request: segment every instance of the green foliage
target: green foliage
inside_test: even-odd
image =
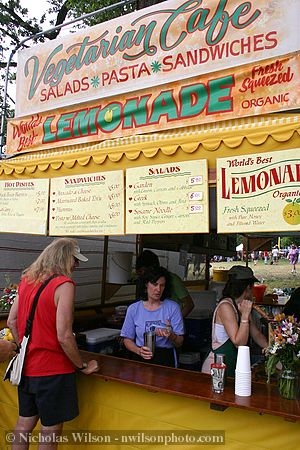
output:
[[[90,0],[88,3],[84,0],[67,0],[67,4],[70,12],[70,16],[74,17],[78,17],[100,9],[118,2],[115,0],[103,0],[100,2],[96,0]],[[84,20],[81,24],[78,24],[78,27],[83,27],[90,26],[110,20],[116,17],[130,13],[136,9],[136,3],[132,3],[132,4],[117,8],[114,10],[95,15],[89,18]]]
[[[292,245],[293,244],[297,245],[295,246],[300,246],[300,237],[292,236],[288,236],[286,237],[282,237],[281,240],[281,248],[286,248]]]

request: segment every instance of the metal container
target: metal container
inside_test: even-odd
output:
[[[154,331],[149,331],[144,333],[144,346],[149,348],[152,353],[153,355],[155,350],[156,335]]]
[[[213,392],[220,393],[224,392],[225,375],[226,365],[224,361],[225,355],[223,354],[215,354],[215,362],[211,364],[211,370],[212,388]]]

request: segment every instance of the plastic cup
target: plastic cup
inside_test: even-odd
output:
[[[240,372],[236,370],[235,373],[235,394],[241,396],[250,396],[251,394],[251,382],[252,384],[251,377],[251,371],[245,372]]]
[[[247,396],[251,396],[251,385],[249,385],[247,389],[242,389],[238,387],[235,388],[235,395],[247,397]]]
[[[237,389],[235,392],[235,395],[245,397],[251,396],[251,386],[249,390],[250,391],[242,392],[241,391]]]
[[[266,290],[267,286],[263,284],[258,284],[260,285],[254,285],[252,289],[253,295],[255,298],[257,302],[262,302],[264,297],[264,294]]]
[[[236,370],[235,373],[235,377],[237,377],[235,378],[240,377],[244,379],[248,377],[251,378],[252,372],[250,371],[244,372]]]
[[[242,381],[247,380],[251,380],[251,374],[252,376],[251,372],[249,373],[245,372],[247,373],[237,372],[236,370],[235,376],[235,380],[237,381],[241,380]]]
[[[250,353],[249,347],[247,346],[239,346],[238,348],[238,352],[236,366],[236,371],[239,372],[251,372]]]

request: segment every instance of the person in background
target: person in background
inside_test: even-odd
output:
[[[267,340],[257,327],[252,319],[251,314],[253,302],[253,295],[252,290],[254,282],[258,281],[254,276],[253,272],[249,267],[236,265],[232,267],[228,273],[228,280],[223,291],[223,297],[219,302],[213,314],[212,329],[212,350],[204,362],[202,368],[202,372],[206,373],[210,373],[211,363],[214,362],[214,353],[220,353],[225,354],[225,361],[227,368],[227,375],[234,378],[237,355],[237,347],[247,345],[250,335],[261,348],[266,348],[268,344]]]
[[[48,450],[56,449],[57,445],[55,437],[60,435],[63,426],[63,422],[71,420],[79,414],[78,408],[75,371],[76,369],[85,374],[90,374],[98,370],[97,361],[93,360],[86,362],[82,361],[72,330],[75,289],[74,283],[70,277],[80,261],[87,261],[86,257],[82,255],[75,239],[65,238],[59,238],[51,242],[40,255],[23,273],[18,290],[18,295],[9,313],[8,324],[16,342],[21,342],[35,295],[42,283],[52,275],[57,274],[42,291],[38,301],[26,354],[21,382],[18,387],[19,415],[15,429],[15,440],[12,449],[29,449],[29,442],[19,445],[18,440],[19,433],[30,433],[40,418],[41,424],[41,435],[55,438],[47,446]],[[39,448],[44,448],[42,443]]]
[[[266,265],[268,264],[269,252],[266,250],[265,249],[263,253],[264,259],[264,264]]]
[[[288,259],[290,260],[290,263],[292,267],[291,273],[296,274],[296,265],[298,261],[298,250],[295,244],[292,244],[292,245],[289,251],[287,258]]]
[[[0,362],[10,359],[14,356],[15,356],[17,348],[18,348],[17,344],[14,342],[3,340],[1,338],[0,343]]]
[[[194,307],[194,303],[193,300],[188,292],[179,276],[173,273],[169,272],[170,280],[170,298],[176,302],[180,305],[183,318],[184,318],[191,312]],[[159,259],[157,255],[153,252],[149,250],[145,250],[137,257],[136,264],[136,272],[138,277],[142,276],[146,268],[153,266],[159,267]]]
[[[251,253],[251,257],[252,261],[254,264],[255,265],[256,265],[259,258],[259,254],[258,251],[252,251]]]
[[[142,277],[144,285],[144,289],[138,301],[130,305],[127,310],[125,320],[120,334],[124,339],[124,345],[133,354],[133,358],[139,361],[147,360],[146,362],[168,366],[177,367],[176,347],[180,347],[183,342],[184,328],[182,316],[179,305],[168,298],[169,286],[169,273],[164,267],[154,266],[145,270]],[[155,350],[153,355],[149,348],[144,346],[144,332],[153,331],[156,335],[156,343]]]
[[[272,258],[273,264],[278,264],[279,256],[279,250],[278,245],[275,245],[272,249]]]

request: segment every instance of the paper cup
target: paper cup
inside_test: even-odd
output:
[[[250,355],[250,351],[248,346],[239,346],[238,348],[238,352],[236,366],[236,371],[241,372],[250,372],[251,370]]]
[[[236,379],[241,377],[241,378],[245,379],[246,378],[250,378],[251,380],[252,373],[251,371],[245,372],[237,371],[236,369],[235,373],[235,377]]]
[[[242,390],[238,388],[235,389],[235,395],[240,396],[246,397],[251,396],[251,386],[246,390]]]
[[[251,394],[251,371],[249,372],[242,372],[236,371],[235,374],[235,394],[241,396],[250,396]]]

